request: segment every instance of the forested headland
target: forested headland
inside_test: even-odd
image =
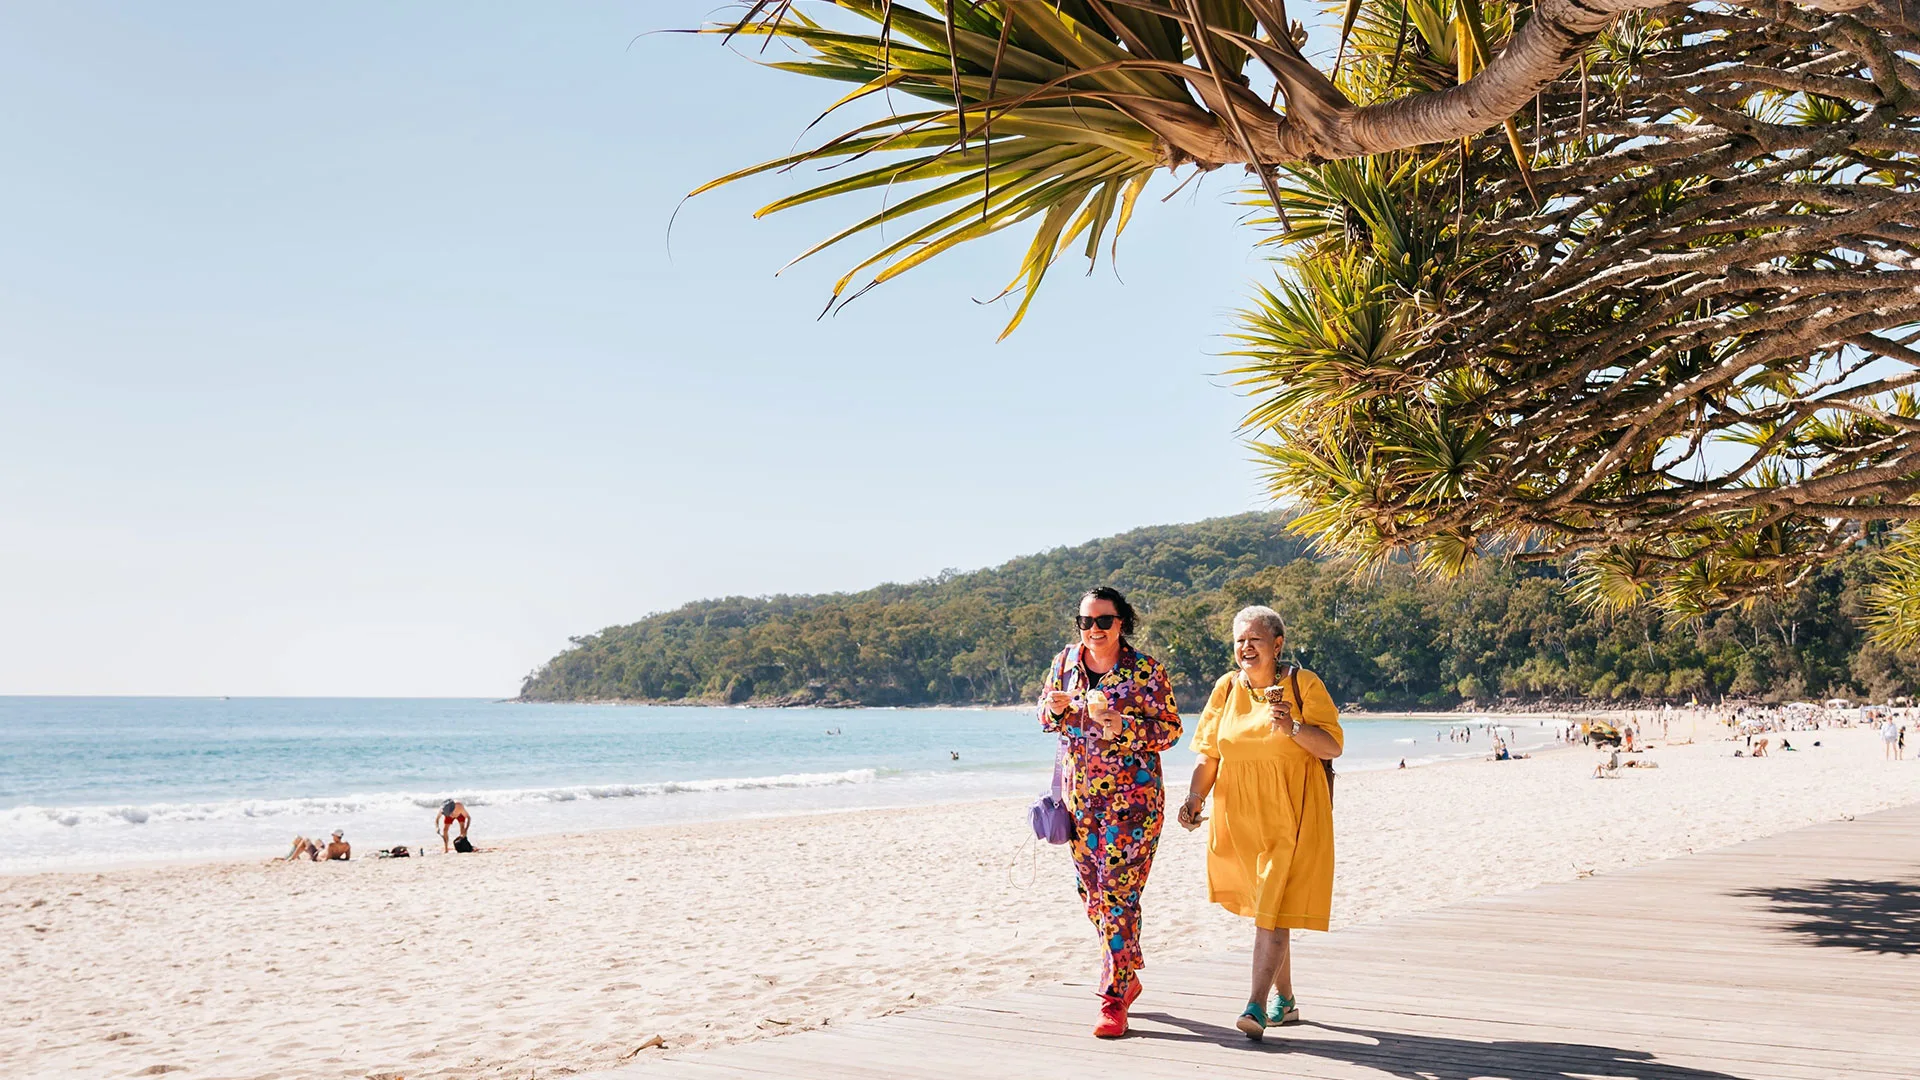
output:
[[[1484,561],[1462,577],[1435,581],[1397,564],[1367,578],[1311,556],[1280,515],[1255,513],[1182,525],[1152,527],[1017,559],[996,567],[852,593],[704,600],[580,638],[524,681],[525,700],[619,700],[656,702],[857,705],[1001,704],[1032,700],[1054,651],[1074,638],[1070,620],[1078,596],[1094,584],[1110,584],[1124,591],[1142,614],[1137,643],[1172,666],[1185,707],[1195,707],[1229,663],[1229,620],[1242,605],[1264,602],[1280,611],[1289,624],[1289,645],[1343,703],[1389,708],[1450,708],[1466,702],[1651,703],[1727,697],[1766,701],[1835,696],[1879,700],[1912,693],[1920,680],[1920,657],[1872,645],[1857,624],[1870,554],[1853,553],[1822,569],[1790,598],[1712,615],[1695,623],[1672,623],[1651,610],[1610,616],[1578,606],[1555,569]]]

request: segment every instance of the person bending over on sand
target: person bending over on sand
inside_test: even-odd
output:
[[[1165,805],[1160,753],[1177,743],[1182,730],[1167,671],[1157,660],[1136,650],[1127,638],[1135,629],[1135,611],[1119,591],[1103,586],[1084,594],[1078,611],[1079,642],[1059,652],[1047,674],[1039,709],[1041,728],[1061,735],[1062,798],[1074,824],[1071,848],[1079,892],[1105,952],[1098,992],[1102,1000],[1094,1035],[1111,1038],[1127,1033],[1129,1008],[1141,992],[1138,970],[1145,965],[1140,943],[1140,901],[1160,836]]]
[[[342,830],[335,829],[332,834],[330,841],[325,848],[321,857],[326,861],[346,861],[350,859],[351,847],[343,838]]]
[[[318,843],[303,836],[296,836],[289,854],[283,861],[294,861],[303,856],[312,861],[318,861],[322,848]]]
[[[440,810],[435,819],[435,827],[443,838],[443,854],[450,852],[451,846],[449,835],[456,822],[459,828],[459,835],[462,840],[467,838],[471,815],[460,801],[448,799],[442,803]]]
[[[1251,993],[1236,1026],[1251,1038],[1261,1039],[1267,1027],[1299,1022],[1291,975],[1290,930],[1328,930],[1334,863],[1331,763],[1344,749],[1338,710],[1319,676],[1279,661],[1286,630],[1279,614],[1263,605],[1241,610],[1232,622],[1237,670],[1218,679],[1192,737],[1192,747],[1199,756],[1178,821],[1190,831],[1206,820],[1200,813],[1210,792],[1214,800],[1209,828],[1207,878],[1209,900],[1255,922]]]

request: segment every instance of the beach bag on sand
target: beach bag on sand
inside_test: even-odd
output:
[[[454,838],[453,845],[454,851],[460,853],[472,853],[474,850],[473,846],[465,836]]]
[[[1304,703],[1301,693],[1298,677],[1299,669],[1298,665],[1289,665],[1288,677],[1294,701],[1295,708],[1299,710],[1304,714]],[[1325,771],[1329,797],[1329,804],[1332,805],[1335,775],[1335,769],[1332,760],[1323,759],[1322,763]]]
[[[1036,838],[1055,845],[1069,843],[1073,835],[1073,821],[1064,803],[1062,791],[1062,771],[1066,745],[1066,738],[1063,732],[1058,744],[1051,783],[1050,792],[1034,802],[1029,810],[1030,824]],[[1064,651],[1061,662],[1057,664],[1055,686],[1064,685]]]

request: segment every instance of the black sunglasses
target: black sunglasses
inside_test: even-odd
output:
[[[1095,616],[1080,615],[1075,617],[1075,622],[1078,628],[1083,631],[1097,627],[1102,630],[1109,630],[1120,620],[1120,616],[1109,614]]]

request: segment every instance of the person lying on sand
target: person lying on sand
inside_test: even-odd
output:
[[[443,854],[450,852],[451,846],[449,835],[453,825],[458,822],[460,839],[466,839],[471,819],[469,813],[462,803],[453,799],[447,799],[443,803],[435,819],[435,827],[443,838]]]
[[[349,844],[343,839],[343,831],[334,829],[330,841],[322,854],[322,858],[326,861],[346,861],[350,859],[351,849]]]
[[[283,861],[295,861],[300,857],[305,856],[311,861],[318,861],[322,849],[319,844],[303,836],[296,836],[290,851]]]

